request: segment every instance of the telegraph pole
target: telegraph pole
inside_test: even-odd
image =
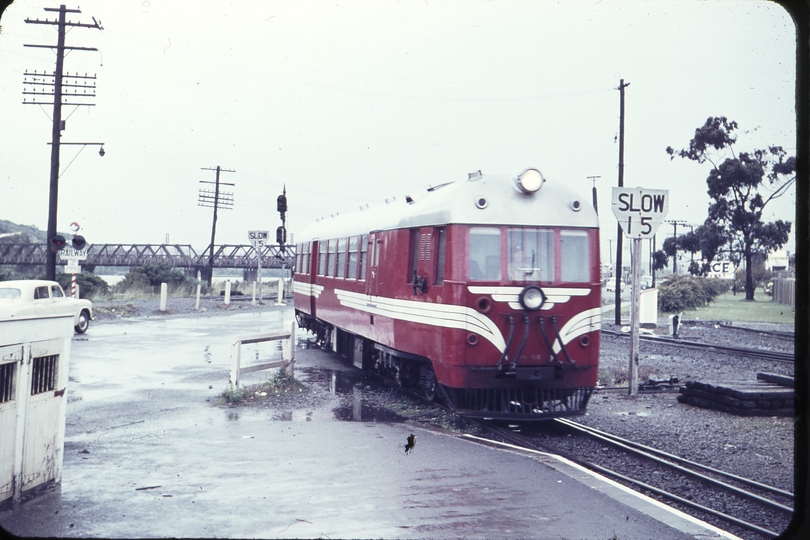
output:
[[[23,104],[53,104],[49,206],[47,234],[49,246],[46,262],[46,279],[55,280],[56,252],[49,247],[51,240],[57,233],[58,186],[61,131],[65,129],[61,111],[61,105],[90,106],[95,104],[78,101],[74,103],[63,102],[63,97],[82,98],[95,97],[95,76],[63,74],[65,50],[97,51],[97,48],[79,47],[65,47],[66,27],[79,27],[104,29],[93,17],[93,24],[76,23],[65,20],[67,13],[81,13],[80,9],[67,9],[64,4],[57,8],[44,8],[45,11],[58,13],[58,19],[52,20],[24,19],[27,24],[43,24],[56,25],[58,33],[56,45],[23,44],[27,47],[56,49],[56,62],[55,71],[50,74],[25,71],[24,84],[31,87],[24,90],[23,94],[38,96],[53,96],[53,101],[41,101],[34,97],[32,102],[24,99]],[[53,92],[48,92],[44,89],[37,91],[36,86],[53,86]],[[63,85],[71,89],[67,93],[63,93]],[[92,85],[87,83],[92,79]],[[83,94],[78,90],[83,89]]]
[[[687,225],[687,222],[684,220],[667,220],[664,222],[673,224],[673,236],[676,242],[675,254],[673,257],[673,274],[677,274],[677,230],[678,224]]]
[[[621,224],[617,224],[616,272],[615,273],[615,323],[617,326],[621,325],[621,288],[619,283],[621,279],[622,265],[622,234]],[[630,83],[625,84],[622,78],[618,89],[620,92],[620,118],[619,141],[618,187],[624,187],[623,177],[624,167],[624,136],[625,114],[625,94],[624,90]]]
[[[209,259],[208,264],[208,270],[207,283],[210,288],[212,283],[214,252],[216,225],[218,208],[228,209],[232,209],[233,205],[233,192],[220,192],[220,185],[234,186],[233,183],[220,182],[220,172],[229,172],[234,173],[234,170],[222,169],[219,165],[215,168],[203,168],[200,170],[207,170],[216,171],[216,178],[215,182],[207,181],[200,181],[200,183],[209,184],[216,184],[213,191],[201,188],[199,192],[198,206],[209,207],[213,207],[213,217]]]

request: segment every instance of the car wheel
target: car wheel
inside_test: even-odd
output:
[[[89,324],[90,319],[89,314],[86,310],[82,310],[79,316],[78,324],[74,328],[77,334],[83,334],[88,330]]]

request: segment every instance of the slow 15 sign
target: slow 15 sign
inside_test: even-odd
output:
[[[668,190],[657,190],[642,188],[634,188],[612,187],[612,210],[626,236],[630,238],[651,238],[655,233],[667,214],[668,210]]]

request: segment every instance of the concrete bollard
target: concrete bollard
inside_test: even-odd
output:
[[[167,283],[161,283],[160,302],[160,311],[165,312],[167,309]]]
[[[225,285],[225,292],[224,301],[225,305],[229,305],[230,303],[231,286],[231,282],[228,280]]]
[[[196,297],[195,310],[199,310],[200,308],[200,303],[201,285],[199,282],[197,285],[196,293]]]

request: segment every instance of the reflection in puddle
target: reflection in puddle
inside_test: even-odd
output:
[[[375,407],[367,404],[360,399],[354,400],[353,398],[351,406],[344,406],[336,408],[332,411],[336,420],[345,421],[375,422],[384,423],[399,423],[404,422],[405,418],[387,409]]]

